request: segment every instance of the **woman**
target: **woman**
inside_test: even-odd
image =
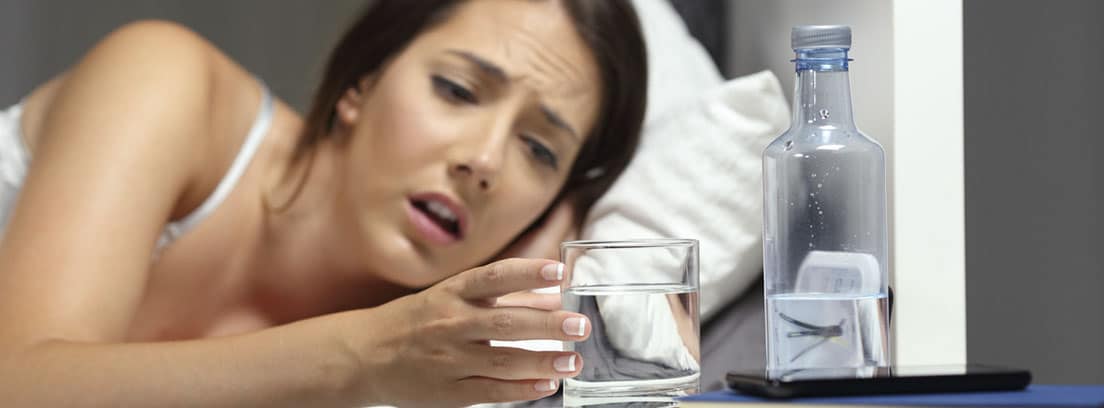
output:
[[[479,266],[508,254],[547,254],[625,166],[636,143],[644,106],[644,50],[635,16],[625,1],[479,1],[378,2],[353,26],[334,51],[310,112],[302,120],[232,61],[190,31],[164,22],[138,22],[111,33],[68,72],[40,87],[5,115],[22,147],[5,166],[32,156],[26,178],[7,177],[20,190],[0,244],[0,393],[11,406],[95,405],[116,406],[263,406],[449,405],[535,399],[554,393],[559,380],[577,374],[583,362],[571,352],[537,352],[490,347],[487,341],[544,338],[577,341],[590,333],[584,316],[557,310],[558,299],[524,293],[531,288],[557,285],[563,276],[558,262],[538,259],[510,259]]]

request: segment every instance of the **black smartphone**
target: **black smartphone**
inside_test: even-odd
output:
[[[784,398],[905,393],[936,393],[978,391],[1017,390],[1023,389],[1032,381],[1028,370],[986,365],[968,364],[963,365],[872,367],[858,368],[818,368],[814,369],[730,371],[726,377],[726,386],[735,391],[770,398]]]

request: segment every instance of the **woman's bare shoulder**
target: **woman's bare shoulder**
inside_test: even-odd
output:
[[[120,133],[120,137],[157,137],[158,143],[148,146],[173,152],[175,161],[165,166],[176,166],[185,188],[173,215],[199,204],[233,160],[243,136],[253,121],[260,101],[260,86],[253,76],[198,33],[177,23],[158,20],[145,20],[127,24],[116,29],[101,40],[67,71],[35,90],[27,99],[22,126],[27,145],[35,156],[44,137],[70,139],[78,136],[73,132],[57,132],[47,128],[64,123],[86,123],[97,118],[114,118],[116,127],[125,122],[133,131]],[[123,145],[136,145],[133,140],[102,140]]]
[[[89,53],[81,63],[97,63],[100,55],[107,61],[142,64],[138,66],[117,65],[119,69],[125,71],[152,67],[168,75],[178,75],[175,79],[189,81],[209,81],[205,85],[218,86],[223,84],[210,82],[228,76],[246,80],[249,75],[205,37],[185,26],[175,22],[164,20],[139,20],[121,26],[107,35]],[[201,85],[196,82],[188,82],[189,85]]]

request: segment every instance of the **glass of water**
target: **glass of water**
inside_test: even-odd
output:
[[[564,381],[565,406],[586,405],[586,399],[598,400],[628,398],[644,401],[660,400],[697,393],[699,386],[700,362],[699,317],[699,248],[696,239],[650,239],[615,241],[569,241],[561,244],[561,259],[565,266],[562,293],[563,309],[586,315],[593,326],[588,340],[566,344],[566,349],[578,352],[585,363],[579,376]]]

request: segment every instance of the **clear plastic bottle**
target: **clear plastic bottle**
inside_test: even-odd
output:
[[[815,367],[868,367],[889,365],[888,313],[887,309],[888,251],[884,150],[877,142],[859,132],[853,121],[848,69],[851,32],[848,26],[797,26],[791,31],[797,78],[795,88],[792,126],[765,149],[763,160],[764,192],[764,266],[768,368],[779,371]]]

